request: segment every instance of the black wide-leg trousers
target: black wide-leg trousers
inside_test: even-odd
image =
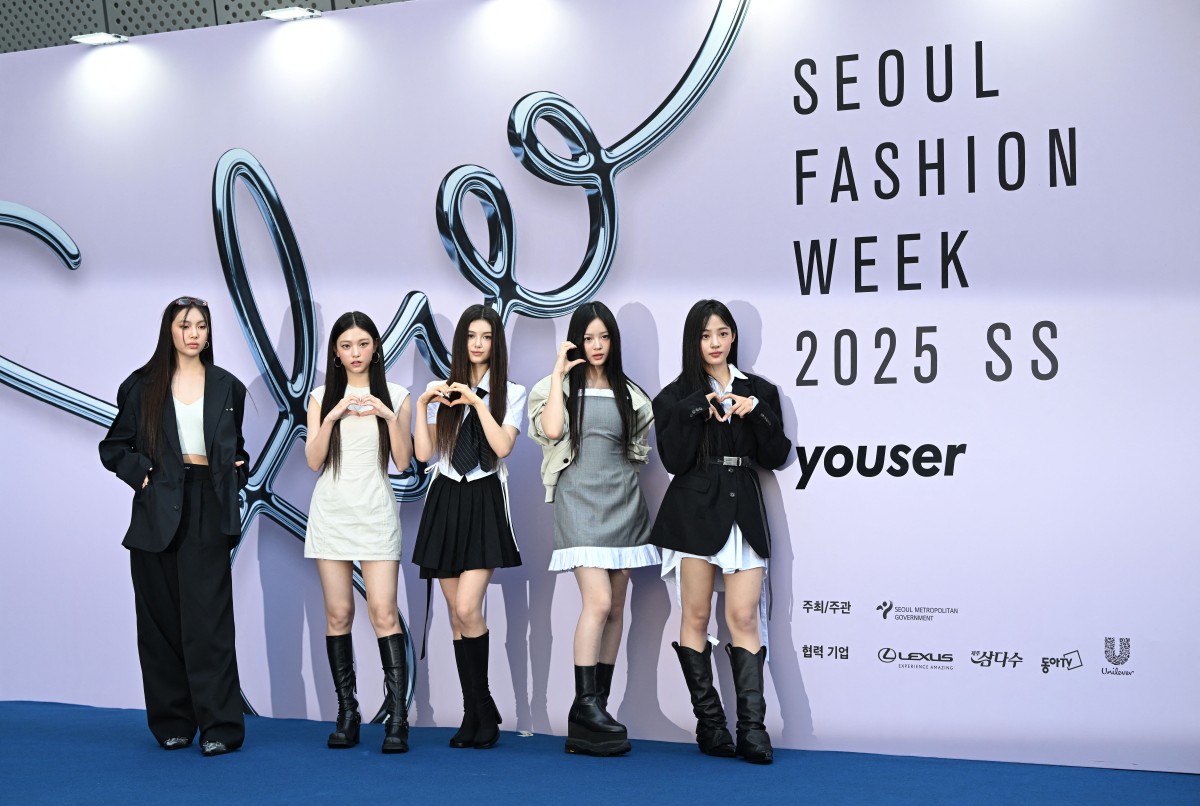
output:
[[[130,556],[137,622],[138,646],[149,728],[159,742],[174,737],[193,738],[198,727],[201,741],[221,741],[233,750],[244,741],[244,720],[236,658],[229,537],[220,531],[221,510],[206,466],[188,466],[179,530],[166,550],[157,553],[131,549]]]

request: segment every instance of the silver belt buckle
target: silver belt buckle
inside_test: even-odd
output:
[[[724,466],[741,466],[742,461],[741,457],[729,456],[723,456],[721,463]]]

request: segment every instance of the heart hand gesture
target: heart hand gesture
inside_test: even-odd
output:
[[[357,416],[377,416],[388,422],[394,421],[396,414],[378,398],[370,393],[359,397],[357,403],[357,408],[356,412]],[[351,411],[355,411],[352,403]]]
[[[328,422],[335,422],[351,414],[357,414],[360,401],[358,396],[348,394],[343,398],[325,418]]]
[[[463,405],[474,407],[482,403],[482,398],[479,397],[471,386],[459,382],[449,384],[448,405],[452,406]]]
[[[576,366],[585,362],[585,358],[568,359],[568,352],[576,349],[576,345],[569,341],[563,341],[560,345],[554,368],[554,373],[560,378],[565,378],[566,374]]]

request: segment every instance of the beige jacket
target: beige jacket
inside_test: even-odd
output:
[[[559,475],[574,459],[571,443],[570,425],[566,402],[569,397],[569,384],[566,378],[563,382],[564,406],[564,429],[559,439],[551,440],[542,432],[541,417],[547,403],[551,386],[551,376],[546,376],[534,386],[528,395],[528,408],[529,420],[528,435],[544,449],[541,473],[546,490],[546,503],[553,502]],[[635,417],[633,440],[627,447],[627,457],[632,462],[645,464],[648,460],[650,449],[647,439],[648,432],[654,418],[651,400],[631,382],[628,386]]]

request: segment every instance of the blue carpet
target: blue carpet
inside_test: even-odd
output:
[[[629,756],[601,760],[564,754],[562,737],[502,735],[499,745],[491,751],[451,750],[447,744],[451,729],[414,728],[410,754],[384,757],[379,751],[383,728],[364,725],[362,745],[338,752],[324,748],[328,723],[248,717],[246,747],[228,756],[203,759],[197,745],[174,752],[161,751],[146,728],[144,711],[29,702],[0,702],[0,794],[6,803],[221,803],[372,802],[476,802],[485,806],[510,803],[779,803],[1109,803],[1200,804],[1200,776],[827,752],[777,751],[775,765],[765,767],[703,756],[691,745],[636,740]]]

